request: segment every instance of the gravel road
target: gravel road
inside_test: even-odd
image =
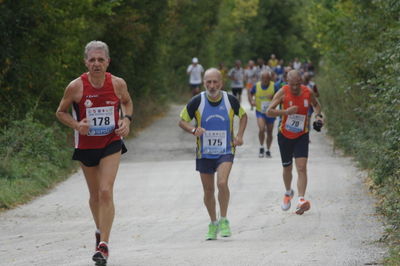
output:
[[[137,138],[127,141],[129,151],[123,158],[115,186],[116,215],[110,242],[110,257],[108,265],[155,265],[319,265],[378,265],[387,251],[378,241],[385,228],[375,212],[374,201],[364,185],[365,174],[356,169],[354,162],[333,149],[330,140],[324,133],[311,132],[310,156],[308,165],[309,179],[307,198],[312,202],[311,210],[300,216],[294,214],[294,206],[287,212],[281,211],[280,204],[284,190],[275,128],[272,149],[272,158],[258,158],[257,126],[254,113],[250,110],[245,99],[244,106],[248,113],[249,119],[243,145],[238,150],[230,177],[231,200],[228,215],[231,223],[232,237],[210,241],[203,240],[210,219],[202,202],[202,188],[198,174],[194,169],[194,137],[182,131],[177,125],[182,106],[173,105],[164,118],[157,121],[141,133]],[[67,265],[92,265],[91,256],[94,249],[94,226],[88,206],[88,193],[82,173],[80,170],[47,194],[27,204],[0,214],[0,265],[38,265],[42,266]]]

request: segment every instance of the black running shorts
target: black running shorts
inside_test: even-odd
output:
[[[225,162],[233,162],[234,158],[234,154],[225,154],[216,159],[210,159],[204,158],[200,159],[196,159],[196,170],[200,172],[201,173],[210,174],[214,174],[217,170],[220,164],[224,163]]]
[[[232,88],[232,93],[236,98],[239,94],[239,97],[242,93],[243,88]]]
[[[100,162],[101,159],[109,155],[116,153],[120,151],[122,155],[123,154],[127,152],[127,149],[122,140],[118,140],[111,143],[104,148],[100,149],[75,149],[72,159],[75,160],[79,161],[86,166],[89,167],[97,166]]]
[[[303,157],[308,158],[309,144],[309,135],[308,133],[304,134],[299,137],[295,139],[291,139],[287,138],[280,132],[278,134],[278,141],[281,157],[282,165],[285,167],[289,166],[292,164],[293,158],[299,158]]]

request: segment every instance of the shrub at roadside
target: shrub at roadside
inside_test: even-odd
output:
[[[400,109],[400,23],[398,16],[400,9],[400,2],[392,0],[377,0],[373,1],[351,0],[347,1],[315,0],[313,6],[312,19],[310,23],[315,39],[315,46],[321,48],[323,67],[318,80],[321,90],[321,99],[328,118],[328,128],[337,145],[356,158],[362,168],[368,169],[373,183],[373,188],[379,197],[379,211],[387,217],[387,235],[382,239],[387,239],[391,249],[390,256],[384,261],[388,265],[400,265]]]
[[[50,188],[57,182],[63,179],[72,168],[71,160],[66,160],[71,154],[71,150],[66,143],[67,137],[66,133],[60,129],[58,125],[47,127],[28,116],[26,119],[13,122],[7,127],[2,129],[0,133],[0,208],[9,208],[32,198],[43,192],[43,188]]]

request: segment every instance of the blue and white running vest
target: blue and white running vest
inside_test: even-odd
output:
[[[199,146],[200,150],[201,158],[216,159],[225,154],[233,154],[232,147],[232,122],[230,117],[231,105],[228,98],[228,94],[221,90],[222,96],[221,102],[216,106],[212,106],[208,100],[205,92],[201,92],[201,101],[198,110],[200,117],[200,124],[197,126],[204,128],[206,131],[200,138]]]

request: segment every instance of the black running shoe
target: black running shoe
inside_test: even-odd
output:
[[[266,152],[266,156],[267,158],[271,158],[271,153],[268,149]]]
[[[103,242],[101,242],[98,247],[96,252],[95,253],[92,258],[92,260],[96,262],[95,265],[98,266],[104,266],[107,264],[107,260],[109,255],[109,252],[107,244]]]
[[[264,156],[264,148],[260,148],[259,153],[259,158],[263,158]]]

